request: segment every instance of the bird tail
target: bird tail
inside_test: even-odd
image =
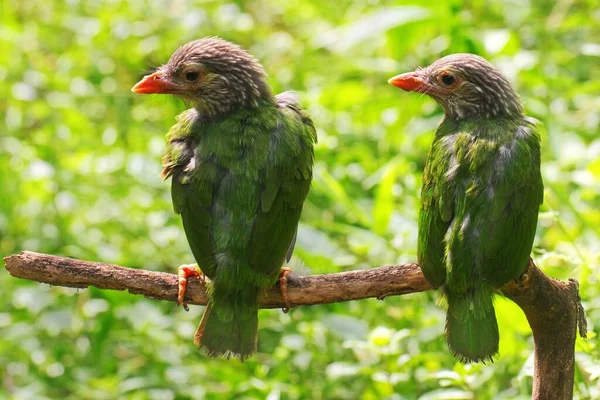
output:
[[[478,289],[470,294],[454,294],[450,292],[446,293],[448,304],[446,324],[446,336],[450,352],[462,362],[484,362],[488,360],[493,363],[493,357],[498,353],[499,333],[493,303],[493,294],[490,289]]]
[[[201,321],[194,336],[194,343],[205,350],[209,357],[215,357],[219,356],[239,358],[242,362],[256,352],[257,346],[258,318],[258,298],[260,292],[258,288],[248,287],[240,291],[224,290],[209,286],[209,293],[210,301],[206,308]]]

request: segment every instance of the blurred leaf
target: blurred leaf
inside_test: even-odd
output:
[[[529,115],[541,121],[542,169],[546,189],[533,254],[539,266],[556,279],[577,278],[591,330],[587,340],[577,340],[575,398],[600,398],[600,342],[597,323],[600,319],[600,89],[597,1],[528,2],[492,0],[479,2],[414,0],[410,5],[392,1],[343,0],[335,1],[154,1],[151,5],[125,0],[99,1],[3,1],[0,16],[0,225],[0,258],[25,249],[174,273],[178,264],[194,262],[178,216],[173,212],[168,183],[159,179],[165,134],[186,104],[167,96],[135,96],[129,89],[145,74],[167,61],[171,53],[186,41],[213,34],[240,44],[263,63],[274,91],[297,90],[320,133],[313,184],[302,215],[294,258],[294,266],[306,265],[311,273],[327,273],[416,260],[420,178],[441,110],[429,97],[401,92],[386,83],[391,76],[429,64],[444,54],[475,51],[499,67],[514,84]],[[500,354],[493,365],[461,365],[450,355],[443,339],[445,313],[434,292],[293,309],[288,315],[275,310],[260,310],[259,353],[245,362],[208,358],[191,343],[203,307],[192,307],[188,314],[173,305],[118,291],[62,289],[13,278],[5,272],[0,277],[3,299],[0,309],[0,399],[267,399],[409,399],[426,398],[522,399],[531,397],[533,364],[531,331],[520,309],[498,296],[495,302],[500,331]]]

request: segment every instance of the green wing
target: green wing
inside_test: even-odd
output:
[[[454,216],[455,201],[454,197],[455,189],[453,181],[445,179],[445,177],[452,161],[451,150],[453,137],[451,135],[456,129],[456,125],[451,121],[446,121],[439,127],[429,153],[423,175],[423,180],[421,194],[421,203],[419,217],[418,242],[418,262],[427,280],[435,287],[441,286],[446,281],[445,252],[445,243],[444,238]]]
[[[448,159],[440,143],[437,139],[432,145],[426,166],[423,175],[423,180],[421,194],[421,203],[419,217],[418,242],[418,260],[420,267],[428,281],[435,287],[441,286],[446,281],[446,272],[444,260],[445,248],[444,237],[453,217],[453,199],[443,193],[444,189],[444,175],[448,165]]]
[[[294,245],[298,222],[301,214],[303,204],[310,187],[314,157],[313,147],[316,140],[316,131],[311,120],[299,107],[296,98],[290,93],[284,93],[277,96],[279,107],[279,116],[277,126],[270,138],[270,151],[264,171],[264,179],[259,206],[254,222],[248,249],[249,265],[253,271],[270,276],[276,276],[285,258],[290,256]]]
[[[175,125],[169,132],[166,153],[163,159],[163,174],[165,178],[172,177],[171,193],[175,212],[181,215],[186,236],[195,259],[204,274],[213,279],[216,272],[216,265],[214,257],[214,241],[212,235],[213,216],[211,211],[213,205],[212,199],[219,172],[218,166],[212,158],[204,159],[194,156],[198,145],[191,135],[183,134],[189,132],[190,126],[181,126],[181,122]],[[178,134],[181,130],[182,134]]]
[[[527,127],[520,127],[522,139],[516,142],[516,150],[510,164],[506,165],[501,177],[495,178],[499,182],[495,189],[494,205],[481,232],[481,242],[484,247],[483,251],[485,259],[484,266],[488,267],[485,273],[486,280],[496,287],[502,285],[511,279],[515,279],[525,270],[530,254],[536,231],[539,209],[543,201],[543,184],[540,172],[540,151],[539,136],[534,130]]]

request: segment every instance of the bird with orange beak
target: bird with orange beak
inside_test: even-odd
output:
[[[543,200],[543,185],[540,170],[540,139],[533,120],[524,116],[521,102],[508,81],[494,66],[481,57],[470,54],[454,54],[439,59],[430,66],[390,78],[389,83],[403,90],[427,94],[443,107],[445,115],[436,132],[423,173],[418,236],[418,261],[427,280],[435,287],[440,287],[447,301],[446,336],[450,352],[463,362],[491,361],[498,351],[499,335],[493,304],[494,291],[509,281],[517,278],[526,270],[535,235],[539,208]]]
[[[298,223],[311,182],[316,132],[311,119],[301,108],[296,97],[288,92],[275,96],[267,84],[264,70],[257,60],[239,46],[217,38],[206,38],[189,42],[178,49],[167,63],[135,85],[131,91],[146,94],[171,94],[183,99],[192,107],[177,117],[177,122],[167,134],[167,146],[163,161],[163,176],[171,179],[171,191],[175,211],[181,215],[186,236],[197,265],[185,265],[179,268],[179,303],[184,305],[187,278],[195,275],[210,278],[207,287],[209,302],[195,335],[195,343],[206,350],[209,356],[232,356],[244,360],[257,350],[258,309],[260,296],[277,281],[284,262],[289,261],[294,247]]]

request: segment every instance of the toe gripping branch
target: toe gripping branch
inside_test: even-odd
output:
[[[178,269],[178,291],[177,304],[182,306],[187,311],[189,311],[189,307],[185,301],[185,295],[187,284],[189,278],[198,277],[203,285],[205,282],[205,276],[201,271],[197,264],[183,264]],[[281,293],[285,306],[281,309],[285,313],[289,312],[293,306],[290,301],[288,295],[288,277],[292,272],[291,268],[283,267],[280,272],[279,277],[279,284]]]
[[[287,267],[282,267],[279,276],[279,283],[280,289],[285,305],[282,309],[283,313],[287,313],[291,310],[292,306],[289,300],[288,293],[288,275],[292,274],[292,270]]]
[[[185,310],[189,312],[189,308],[186,302],[184,301],[188,278],[193,277],[198,277],[203,285],[205,282],[205,276],[201,271],[197,264],[183,264],[178,269],[178,293],[177,304],[182,305]]]

